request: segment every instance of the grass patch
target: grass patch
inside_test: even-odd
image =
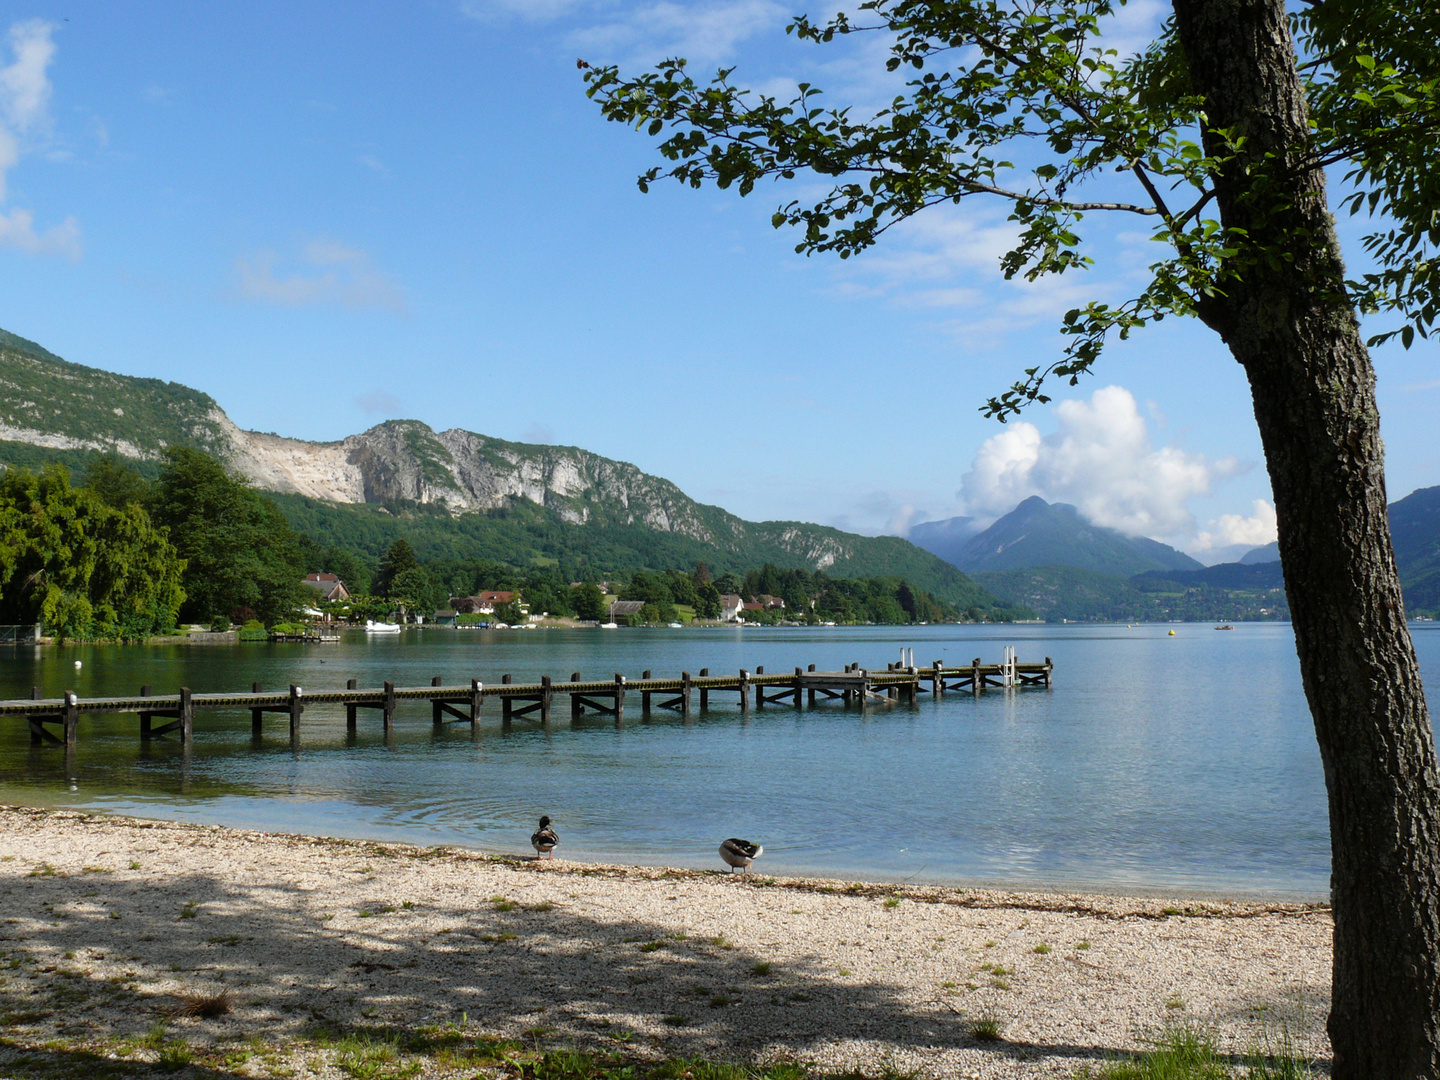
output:
[[[1083,951],[1091,948],[1091,943],[1087,940],[1082,940],[1074,944],[1074,949]]]
[[[682,1027],[688,1024],[690,1020],[688,1016],[681,1014],[675,1014],[673,1015],[668,1015],[662,1018],[662,1022],[668,1026],[675,1027]]]
[[[1151,1049],[1124,1059],[1109,1062],[1097,1069],[1086,1067],[1077,1072],[1077,1080],[1238,1080],[1242,1076],[1247,1080],[1313,1080],[1314,1074],[1308,1062],[1294,1052],[1293,1042],[1283,1035],[1279,1053],[1253,1051],[1246,1057],[1244,1073],[1237,1073],[1217,1050],[1212,1036],[1201,1028],[1187,1025],[1172,1028],[1157,1040]]]
[[[510,900],[503,896],[495,896],[490,898],[490,902],[495,910],[499,912],[510,912],[518,910],[520,906],[517,902]]]
[[[666,947],[666,942],[657,940],[643,943],[639,947],[641,952],[654,952]]]
[[[515,933],[504,932],[499,934],[492,934],[480,935],[478,940],[485,943],[497,943],[509,941],[518,939]]]
[[[1052,947],[1047,943],[1042,942],[1033,947],[1033,952],[1042,955],[1048,954],[1052,951]]]
[[[883,907],[892,909],[897,907],[900,905],[901,899],[895,896],[889,896],[883,902]]]
[[[192,919],[196,918],[199,912],[198,905],[194,902],[185,902],[180,913],[180,918],[185,919]]]
[[[224,989],[214,994],[186,993],[178,995],[180,1004],[173,1015],[179,1017],[198,1017],[213,1018],[229,1013],[233,1005],[233,997],[228,989]]]
[[[767,976],[771,973],[772,967],[772,963],[761,961],[752,965],[752,972],[758,976]]]
[[[969,1024],[969,1033],[972,1039],[982,1042],[996,1042],[1002,1038],[1003,1023],[995,1016],[987,1014],[976,1018]]]
[[[42,862],[36,867],[28,872],[26,876],[31,878],[64,876],[54,867],[48,863]]]
[[[164,1071],[177,1071],[190,1065],[194,1058],[194,1053],[190,1046],[183,1040],[177,1040],[166,1041],[159,1049],[156,1064],[158,1068]]]

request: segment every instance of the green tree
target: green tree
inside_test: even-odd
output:
[[[133,501],[113,509],[89,489],[72,487],[65,469],[53,465],[37,475],[17,469],[0,478],[0,623],[44,622],[49,632],[59,637],[141,638],[173,628],[184,594],[180,581],[184,565],[163,531],[156,528],[143,508]]]
[[[1003,274],[1032,280],[1086,267],[1081,237],[1087,218],[1110,213],[1150,224],[1158,255],[1142,288],[1123,304],[1088,303],[1063,317],[1067,348],[986,403],[1000,420],[1046,395],[1047,379],[1076,380],[1091,370],[1107,340],[1172,315],[1195,316],[1219,335],[1246,372],[1276,504],[1280,549],[1299,660],[1329,789],[1335,943],[1330,1033],[1339,1080],[1440,1076],[1440,775],[1389,535],[1374,373],[1356,318],[1356,304],[1398,312],[1405,344],[1427,329],[1437,310],[1440,195],[1433,162],[1437,115],[1435,5],[1309,0],[1306,22],[1314,58],[1300,71],[1283,0],[1172,0],[1173,17],[1160,37],[1133,61],[1104,50],[1112,0],[863,0],[857,16],[791,23],[797,37],[822,44],[870,27],[888,36],[887,68],[912,74],[903,92],[874,117],[818,106],[817,89],[803,83],[791,102],[741,90],[726,70],[702,86],[678,59],[629,80],[612,67],[586,70],[588,89],[606,118],[666,136],[642,189],[664,174],[694,187],[712,181],[746,195],[764,178],[816,177],[830,189],[816,201],[783,204],[772,220],[801,229],[798,251],[858,255],[895,223],[939,205],[994,199],[1007,208],[1020,240],[1000,261]],[[1356,287],[1347,281],[1326,198],[1326,166],[1347,161],[1363,203],[1397,220],[1374,245],[1381,269]]]
[[[269,625],[291,617],[306,599],[301,581],[304,575],[299,539],[272,502],[243,481],[231,475],[218,460],[191,448],[172,447],[166,451],[164,467],[151,496],[151,517],[166,529],[186,565],[183,582],[187,598],[180,614],[183,618],[208,624],[215,616],[248,606]]]
[[[429,618],[434,611],[442,607],[448,598],[443,587],[426,568],[416,565],[397,573],[389,584],[388,597],[403,610]]]
[[[150,484],[132,467],[117,456],[108,454],[96,458],[90,465],[86,477],[85,487],[96,494],[106,505],[118,509],[133,503],[142,506],[146,504],[150,493]]]
[[[419,561],[409,543],[402,537],[390,544],[382,559],[374,581],[374,590],[381,595],[391,595],[395,579],[404,572],[416,569],[419,565]]]
[[[698,617],[705,619],[717,619],[720,614],[720,593],[712,582],[706,581],[697,588],[696,613]]]
[[[589,621],[601,621],[605,614],[604,592],[593,582],[586,582],[571,589],[571,602],[576,618]]]

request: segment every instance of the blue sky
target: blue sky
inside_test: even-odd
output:
[[[1208,330],[1173,319],[1110,350],[1095,376],[1005,429],[979,415],[980,402],[1057,348],[1058,315],[1085,298],[1115,298],[1143,272],[1148,244],[1132,222],[1104,223],[1095,234],[1096,271],[1033,287],[1002,283],[995,263],[1008,235],[1002,207],[980,204],[923,215],[859,259],[802,258],[768,220],[777,204],[816,189],[760,187],[752,197],[660,185],[642,197],[634,176],[654,161],[653,140],[603,121],[583,93],[576,57],[637,68],[672,53],[704,69],[735,63],[739,81],[772,90],[808,78],[837,101],[872,105],[893,90],[876,41],[801,46],[782,32],[793,5],[769,0],[419,0],[411,3],[40,3],[11,8],[0,30],[0,325],[81,364],[182,382],[212,394],[241,427],[315,440],[339,439],[388,418],[407,417],[509,439],[576,445],[636,464],[749,519],[807,519],[873,533],[961,513],[995,516],[1029,493],[1076,503],[1098,521],[1165,539],[1211,561],[1267,536],[1269,491],[1242,372]],[[1392,498],[1440,481],[1433,417],[1440,391],[1434,344],[1376,354]],[[1120,43],[1142,41],[1163,12],[1157,0],[1139,0],[1115,30]]]

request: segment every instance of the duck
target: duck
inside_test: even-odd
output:
[[[545,856],[553,860],[553,850],[559,843],[558,833],[551,826],[551,819],[547,814],[539,818],[539,829],[531,836],[531,842],[537,853],[537,857]]]
[[[731,868],[731,874],[738,866],[744,873],[763,852],[763,846],[746,840],[735,838],[728,838],[719,846],[719,853],[722,858]]]

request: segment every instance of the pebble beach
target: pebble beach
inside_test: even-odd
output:
[[[586,864],[545,860],[14,807],[0,809],[0,1074],[59,1075],[148,1068],[162,1059],[207,1076],[353,1076],[336,1039],[438,1033],[430,1053],[414,1037],[397,1051],[397,1075],[513,1075],[512,1049],[570,1048],[639,1064],[697,1057],[756,1065],[791,1060],[828,1072],[958,1078],[1065,1077],[1140,1049],[1178,1024],[1205,1030],[1223,1051],[1237,1055],[1285,1043],[1325,1070],[1333,921],[1322,905],[993,891],[766,877],[762,858],[753,875]]]

